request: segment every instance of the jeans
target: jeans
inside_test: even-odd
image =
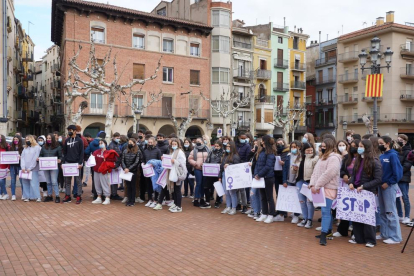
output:
[[[275,216],[275,202],[273,197],[274,177],[270,177],[272,178],[265,178],[264,180],[265,184],[265,188],[261,188],[259,189],[261,198],[262,212],[263,215],[268,215]]]
[[[11,191],[12,195],[15,195],[16,185],[16,179],[19,173],[20,168],[21,169],[19,165],[11,165],[10,168],[11,186]],[[19,179],[21,185],[22,187],[22,181]]]
[[[303,184],[307,184],[308,186],[308,183],[303,180],[301,180],[296,183],[297,190],[298,188],[298,196],[301,207],[303,218],[306,220],[313,220],[314,211],[314,207],[313,203],[308,200],[306,196],[300,193],[301,187],[302,189]]]
[[[396,203],[398,215],[400,217],[406,217],[410,218],[410,202],[408,192],[409,194],[409,183],[403,182],[399,182],[398,185],[401,191],[402,195],[402,199],[404,203],[404,212],[405,216],[403,215],[402,208],[401,200],[399,197],[396,199]]]
[[[246,192],[245,188],[241,188],[243,189],[238,189],[237,191],[238,203],[243,206],[247,206],[247,199]]]
[[[250,196],[251,204],[252,208],[255,214],[256,214],[260,213],[261,209],[261,205],[260,190],[257,188],[253,188],[252,187]]]
[[[21,180],[24,187],[23,190],[23,197],[27,199],[38,199],[40,198],[40,194],[38,176],[38,171],[32,171],[32,178],[31,180],[23,179]]]
[[[7,194],[6,185],[6,178],[2,179],[0,179],[0,195],[4,195]]]
[[[402,241],[401,231],[398,217],[397,213],[396,202],[396,198],[397,186],[397,184],[389,185],[387,189],[383,190],[382,187],[379,187],[379,201],[380,209],[381,225],[380,229],[382,238],[387,239],[392,239],[393,241],[400,242]]]
[[[236,208],[237,204],[237,189],[231,190],[227,190],[226,187],[226,182],[225,173],[223,173],[222,176],[222,180],[223,188],[225,192],[226,198],[226,207],[232,208]]]
[[[194,194],[194,178],[189,178],[190,173],[188,171],[186,179],[184,181],[184,196],[188,196],[188,188],[190,188],[190,195],[193,196]]]
[[[90,168],[85,166],[83,169],[84,169],[84,171],[83,175],[85,175],[85,179],[84,182],[87,183],[89,179],[89,177],[91,173],[91,172]]]
[[[322,220],[321,224],[322,228],[321,232],[325,233],[329,233],[329,231],[332,231],[332,220],[331,208],[333,200],[326,198],[326,205],[325,207],[321,207],[322,215]]]
[[[195,194],[195,199],[201,199],[204,195],[204,190],[203,175],[202,170],[199,170],[195,169],[194,172],[195,177],[196,181]]]
[[[47,170],[43,172],[47,181],[47,190],[48,196],[52,196],[54,189],[55,195],[55,196],[59,197],[58,178],[58,176],[59,170]]]

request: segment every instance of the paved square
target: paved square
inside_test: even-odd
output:
[[[328,243],[328,247],[322,247],[314,237],[318,233],[313,229],[298,228],[289,221],[269,224],[256,222],[246,216],[239,213],[234,216],[220,214],[221,209],[201,209],[191,206],[191,199],[187,198],[183,199],[183,213],[170,213],[165,205],[162,211],[155,211],[140,204],[133,207],[126,207],[118,201],[112,201],[109,206],[91,205],[90,184],[85,189],[84,202],[78,206],[74,202],[66,204],[44,203],[14,201],[0,201],[0,275],[182,275],[363,275],[411,275],[414,268],[414,236],[412,237],[404,254],[400,253],[403,245],[387,245],[381,242],[374,248],[367,248],[363,245],[353,245],[348,243],[348,238],[336,238]],[[409,228],[402,225],[404,242],[408,236]],[[316,212],[314,222],[321,216],[321,212]],[[314,227],[321,224],[316,221]]]

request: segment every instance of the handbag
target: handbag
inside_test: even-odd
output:
[[[96,160],[94,155],[90,155],[90,156],[87,161],[86,163],[86,167],[92,167],[96,166]]]

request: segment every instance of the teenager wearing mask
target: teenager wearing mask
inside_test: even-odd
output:
[[[225,136],[223,136],[222,139],[223,148],[223,152],[225,152],[227,144],[231,141],[232,141],[231,137]]]
[[[131,172],[133,175],[131,181],[125,181],[125,189],[127,192],[128,197],[128,201],[125,202],[126,206],[134,206],[135,202],[136,187],[135,184],[140,176],[139,169],[140,164],[142,160],[141,154],[137,144],[137,141],[133,138],[129,138],[127,149],[125,149],[122,155],[122,159],[121,166],[125,173]]]
[[[348,144],[347,142],[343,140],[339,140],[337,143],[337,152],[343,157],[347,156],[348,154]]]
[[[27,173],[32,172],[32,180],[25,179],[21,179],[23,187],[23,193],[24,201],[27,202],[31,199],[41,203],[39,187],[38,175],[39,167],[37,160],[39,156],[41,149],[32,135],[28,135],[26,138],[26,144],[22,153],[21,158],[21,169],[23,173]]]
[[[246,134],[244,132],[240,133],[238,138],[236,141],[236,146],[239,156],[241,160],[241,163],[249,162],[250,161],[251,147],[249,142],[248,142]],[[238,201],[239,203],[236,209],[238,210],[242,210],[242,213],[246,213],[247,209],[247,202],[246,189],[242,188],[244,189],[238,189],[237,191]]]
[[[346,139],[349,144],[354,140],[353,138],[353,134],[354,134],[352,130],[348,130],[347,132],[346,130]]]
[[[262,214],[256,221],[260,222],[272,223],[275,215],[275,202],[273,197],[274,175],[274,171],[275,157],[276,151],[274,139],[268,135],[262,136],[261,148],[257,155],[258,157],[255,165],[254,172],[254,177],[257,181],[264,177],[265,188],[259,188],[261,199]]]
[[[310,143],[315,150],[315,139],[313,135],[314,134],[309,133],[305,133],[305,134],[302,139],[302,143]]]
[[[43,197],[47,197],[47,182],[40,182],[39,185],[43,192]],[[37,138],[38,145],[42,148],[44,147],[46,138],[44,138],[46,137],[42,135]]]
[[[337,198],[337,193],[342,157],[335,152],[336,145],[334,140],[328,138],[323,140],[321,147],[322,156],[317,163],[314,169],[309,186],[313,194],[319,193],[321,188],[324,187],[326,200],[326,207],[321,207],[322,215],[322,226],[321,235],[315,237],[320,238],[320,244],[326,246],[326,236],[332,233],[332,221],[331,208],[333,200]]]
[[[97,193],[97,198],[91,204],[97,204],[110,205],[110,174],[107,172],[99,172],[99,169],[103,162],[108,161],[116,162],[116,159],[108,160],[105,159],[104,155],[107,149],[107,144],[106,140],[102,139],[99,143],[99,149],[93,152],[92,154],[95,158],[96,162],[96,166],[93,167],[94,173],[95,188]],[[105,196],[105,200],[106,201],[102,202],[102,195]]]
[[[158,200],[158,204],[154,208],[154,210],[162,210],[162,203],[167,193],[173,193],[174,203],[170,206],[169,211],[175,213],[182,212],[182,208],[181,203],[182,202],[181,185],[182,182],[175,182],[169,181],[169,176],[172,169],[168,170],[167,179],[167,185],[163,188],[161,192]],[[184,168],[186,164],[185,155],[181,148],[179,139],[175,138],[171,138],[171,144],[169,147],[169,153],[172,157],[171,162],[174,166],[176,162]]]
[[[0,179],[0,199],[2,200],[6,200],[10,197],[9,196],[6,189],[6,178],[2,178],[4,179]],[[8,144],[4,135],[0,135],[0,152],[9,151],[10,151],[10,145]],[[10,165],[6,164],[0,164],[0,169],[9,169],[10,167]]]
[[[156,137],[157,141],[157,145],[156,145],[159,150],[160,150],[162,155],[164,154],[168,155],[169,153],[169,143],[166,139],[165,141],[165,135],[161,133],[158,133]]]
[[[203,180],[206,199],[206,201],[202,206],[201,204],[200,208],[205,209],[211,208],[210,202],[211,198],[211,194],[214,193],[214,183],[218,181],[218,176],[216,177],[211,177],[203,176]],[[220,164],[223,156],[222,144],[221,142],[217,140],[214,144],[205,162],[203,163],[212,164]]]
[[[296,186],[296,179],[298,175],[299,167],[303,157],[301,151],[302,146],[301,142],[294,140],[290,145],[290,152],[284,163],[283,170],[283,187],[287,188],[289,186]],[[278,216],[275,219],[277,222],[284,221],[284,219],[287,215],[288,212],[280,211]],[[299,215],[301,214],[294,213],[292,219],[291,223],[295,224],[299,224]]]
[[[84,147],[82,139],[75,134],[77,134],[76,125],[71,125],[67,127],[68,133],[68,137],[65,141],[63,147],[63,153],[62,164],[69,164],[78,163],[78,169],[81,170],[83,166],[84,152]],[[77,186],[76,204],[80,204],[82,201],[82,183],[81,179],[80,175],[74,177],[74,182]],[[72,177],[68,176],[70,177],[65,177],[66,194],[63,203],[71,202],[71,183]]]
[[[184,140],[184,146],[183,150],[186,157],[187,176],[184,182],[184,193],[183,197],[188,197],[188,192],[190,187],[190,198],[194,198],[194,178],[190,178],[190,175],[194,177],[194,169],[191,165],[188,160],[188,158],[193,149],[193,147],[190,139],[186,138]]]
[[[256,220],[261,216],[260,211],[261,213],[261,206],[260,189],[258,188],[252,188],[250,192],[251,207],[250,211],[246,212],[248,216]],[[250,163],[248,164],[251,166],[252,176],[253,177],[255,176],[254,173],[258,157],[258,153],[262,148],[261,143],[262,145],[262,140],[263,139],[259,138],[255,141],[256,145],[256,150],[254,155]]]
[[[99,149],[99,141],[106,138],[106,133],[103,131],[99,131],[95,139],[94,139],[90,142],[89,143],[87,148],[85,149],[84,154],[86,155],[90,155],[94,152]],[[93,198],[94,200],[98,197],[97,196],[94,183],[94,173],[93,168],[89,168],[91,169],[92,181],[92,190]]]
[[[119,157],[117,161],[116,160],[116,165],[114,169],[117,170],[119,167],[121,162],[122,156],[122,152],[120,144],[121,140],[120,139],[120,134],[117,132],[116,131],[113,135],[112,140],[109,144],[107,148],[109,150],[114,150],[118,153]],[[122,200],[124,199],[117,194],[118,188],[118,184],[113,184],[115,185],[110,185],[111,193],[111,197],[109,197],[113,200]]]
[[[87,184],[89,180],[89,178],[91,174],[91,168],[84,166],[83,169],[83,174],[85,177],[85,178],[82,184],[84,186],[82,187],[87,187]],[[88,145],[93,141],[93,139],[90,133],[84,133],[84,137],[87,141]],[[90,156],[91,155],[84,154],[84,162],[86,162]]]
[[[17,177],[21,168],[20,167],[20,161],[19,164],[10,164],[9,167],[10,171],[11,187],[11,193],[12,197],[11,200],[14,201],[16,200],[16,196],[15,194]],[[18,151],[19,155],[21,156],[23,150],[23,146],[21,136],[15,135],[12,142],[10,146],[8,146],[10,151]],[[9,196],[6,190],[4,190],[4,195],[2,190],[2,192],[0,192],[4,196],[0,196],[0,200],[5,200],[9,199]],[[19,179],[20,183],[22,183],[20,177]],[[3,139],[1,139],[2,143]],[[2,165],[0,165],[1,169]],[[2,149],[3,147],[0,146]],[[0,182],[2,181],[1,179]]]
[[[380,239],[384,239],[383,242],[389,244],[399,244],[402,240],[396,205],[396,199],[397,185],[403,175],[403,169],[399,160],[397,152],[393,148],[393,140],[388,136],[382,136],[379,140],[379,148],[383,153],[380,157],[383,175],[382,176],[382,186],[378,189],[379,193],[378,197],[379,201],[381,224],[381,234],[376,238]]]
[[[279,189],[279,185],[283,185],[283,167],[287,159],[290,152],[290,148],[282,138],[278,138],[276,142],[276,147],[277,151],[275,165],[274,169],[275,183],[276,199],[278,194]],[[276,216],[274,220],[277,221],[283,221],[286,216],[286,212],[281,212],[276,210]]]
[[[53,190],[55,193],[55,203],[60,203],[59,191],[58,184],[58,174],[59,170],[58,169],[54,170],[47,170],[43,171],[44,174],[47,181],[47,195],[42,202],[49,202],[53,201]],[[56,157],[59,165],[61,162],[62,154],[62,150],[60,145],[55,139],[54,135],[48,134],[46,138],[46,143],[41,149],[39,157]]]
[[[382,177],[382,170],[380,162],[378,158],[374,156],[372,149],[372,142],[369,140],[362,140],[359,144],[358,151],[352,176],[349,182],[349,188],[352,190],[357,189],[358,192],[366,190],[377,194],[378,188],[381,183]],[[366,244],[366,247],[374,247],[376,244],[376,235],[375,226],[370,225],[357,222],[353,222],[353,229],[354,239],[349,240],[350,243]]]
[[[157,148],[155,146],[155,138],[153,137],[148,137],[146,136],[148,143],[143,153],[145,163],[146,163],[151,160],[161,160],[161,155],[162,157],[161,151]],[[156,206],[156,200],[154,199],[158,198],[158,192],[154,191],[152,181],[150,177],[145,177],[146,184],[148,195],[148,201],[146,205],[144,206],[148,207],[153,208]]]
[[[308,200],[306,196],[299,192],[304,184],[308,185],[313,172],[315,166],[319,158],[320,157],[316,156],[314,148],[312,144],[306,142],[302,144],[302,159],[300,163],[298,172],[296,180],[296,186],[298,190],[298,196],[301,207],[302,212],[303,220],[296,225],[300,227],[304,227],[308,229],[312,228],[313,223],[312,222],[314,214],[314,207],[312,202]]]
[[[190,154],[188,158],[189,163],[194,167],[194,171],[196,182],[195,193],[194,206],[198,207],[205,204],[204,197],[204,186],[203,179],[202,166],[206,159],[209,153],[209,149],[204,143],[202,138],[198,137],[196,140],[196,145],[193,150]]]
[[[237,152],[236,146],[234,142],[231,141],[227,143],[226,148],[220,167],[219,180],[223,185],[223,189],[225,190],[226,200],[226,208],[220,213],[224,214],[235,215],[237,211],[236,212],[237,200],[237,189],[231,190],[226,190],[226,183],[225,170],[227,166],[240,163],[240,158]]]
[[[401,149],[399,153],[399,159],[401,164],[403,168],[403,176],[398,183],[400,189],[402,194],[402,200],[404,204],[404,215],[403,213],[401,201],[400,196],[396,200],[397,210],[400,223],[406,224],[410,222],[410,209],[411,209],[409,197],[409,185],[411,181],[411,168],[413,164],[407,157],[411,150],[411,146],[408,141],[408,137],[404,134],[398,134],[397,142]]]

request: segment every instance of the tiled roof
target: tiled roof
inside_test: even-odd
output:
[[[385,23],[379,26],[373,26],[363,29],[353,32],[340,36],[338,40],[340,41],[351,38],[367,34],[394,27],[412,31],[414,32],[414,27],[409,26],[396,23]]]

